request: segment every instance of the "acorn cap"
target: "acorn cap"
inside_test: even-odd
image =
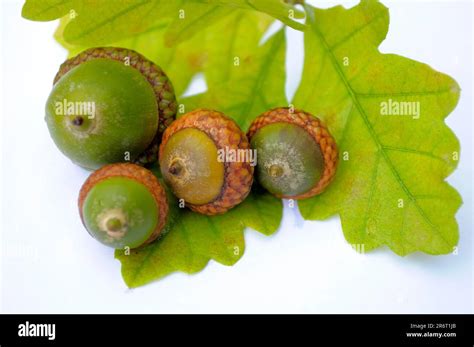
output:
[[[276,195],[281,198],[296,199],[303,199],[311,197],[320,193],[324,190],[334,177],[336,171],[338,160],[338,152],[336,143],[334,139],[320,119],[304,111],[298,110],[294,110],[287,107],[283,108],[276,108],[265,112],[256,118],[252,123],[247,134],[250,140],[259,130],[267,125],[277,123],[287,123],[301,127],[310,135],[319,146],[324,162],[324,168],[321,177],[312,188],[302,194],[294,195]]]
[[[250,146],[245,134],[232,119],[217,111],[202,109],[198,109],[184,115],[176,120],[165,130],[160,147],[159,155],[160,159],[160,166],[163,172],[164,167],[161,163],[166,146],[173,135],[179,131],[185,129],[196,129],[205,133],[214,143],[217,149],[236,150],[250,150]],[[253,180],[253,168],[248,161],[234,162],[224,161],[224,180],[219,194],[213,201],[203,204],[192,204],[187,202],[187,206],[193,211],[208,215],[212,215],[224,213],[244,200],[250,191]],[[201,158],[195,158],[196,162]]]
[[[78,205],[81,219],[84,226],[86,225],[83,214],[83,206],[87,196],[90,191],[96,184],[112,177],[121,177],[130,179],[142,184],[148,189],[156,203],[158,210],[159,217],[157,226],[150,236],[143,244],[144,245],[151,243],[160,236],[167,222],[168,210],[169,209],[167,201],[166,192],[152,172],[138,165],[127,163],[119,163],[115,164],[109,164],[92,173],[82,186],[79,194]]]
[[[159,120],[157,132],[147,151],[136,161],[145,164],[157,160],[158,148],[162,133],[175,118],[177,107],[177,103],[174,92],[174,89],[171,82],[163,70],[157,65],[132,49],[113,47],[99,47],[88,49],[73,57],[65,61],[61,66],[54,79],[54,85],[64,75],[73,68],[84,62],[96,59],[110,59],[118,61],[128,65],[137,70],[143,75],[150,84],[155,94],[157,100]]]

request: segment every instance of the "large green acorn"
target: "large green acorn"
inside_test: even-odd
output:
[[[129,163],[119,163],[105,166],[91,174],[82,187],[79,196],[79,210],[82,221],[89,234],[102,243],[112,248],[136,248],[149,243],[158,238],[162,233],[168,217],[168,205],[166,193],[156,177],[148,170],[140,166]]]
[[[279,198],[300,199],[309,198],[322,192],[332,180],[336,171],[338,159],[338,152],[335,140],[321,121],[316,117],[306,112],[287,108],[275,108],[264,113],[253,121],[247,134],[252,148],[256,150],[258,155],[256,174],[258,182],[271,193]]]
[[[176,102],[172,86],[168,78],[159,67],[139,54],[131,50],[120,48],[108,47],[106,48],[91,48],[68,60],[62,64],[54,80],[54,86],[46,105],[46,121],[51,135],[58,148],[75,163],[88,169],[96,169],[106,164],[117,162],[133,161],[144,163],[157,160],[158,147],[162,132],[173,121],[176,111]]]

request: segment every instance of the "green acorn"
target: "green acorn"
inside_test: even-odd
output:
[[[81,219],[89,234],[102,243],[112,248],[136,248],[150,243],[159,237],[162,233],[168,217],[168,204],[165,191],[155,176],[148,170],[140,166],[129,163],[120,163],[105,166],[91,174],[81,188],[78,205]]]
[[[131,50],[120,48],[106,47],[108,48],[91,48],[68,60],[62,64],[54,80],[54,87],[48,99],[46,107],[46,120],[51,136],[60,150],[74,162],[88,169],[97,169],[103,165],[116,162],[135,161],[144,164],[157,160],[157,154],[162,132],[173,120],[176,113],[176,101],[172,85],[167,77],[159,67],[139,54]]]
[[[321,193],[333,179],[336,172],[338,160],[338,152],[336,142],[323,123],[316,117],[306,112],[299,110],[291,110],[287,108],[275,108],[264,113],[253,121],[247,134],[252,148],[256,150],[258,155],[256,174],[258,182],[271,193],[279,198],[298,199],[305,199]]]
[[[250,147],[246,136],[232,119],[217,111],[204,109],[198,109],[184,115],[171,124],[164,134],[160,149],[159,159],[161,172],[165,181],[171,188],[178,198],[184,200],[189,208],[198,213],[209,215],[221,214],[241,203],[250,192],[253,180],[253,167],[249,161],[228,161],[218,155],[224,151],[242,152],[249,151]]]

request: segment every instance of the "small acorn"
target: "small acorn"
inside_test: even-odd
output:
[[[51,135],[58,148],[75,163],[88,169],[96,169],[106,164],[117,162],[134,161],[145,164],[157,160],[158,147],[162,132],[174,119],[177,105],[172,85],[166,75],[159,67],[136,52],[123,48],[107,47],[105,48],[91,48],[68,60],[62,64],[54,80],[54,86],[46,105],[46,121]]]
[[[105,245],[118,249],[122,249],[126,247],[133,249],[150,243],[159,237],[162,233],[168,217],[168,205],[166,193],[156,177],[148,170],[140,166],[129,163],[109,164],[91,174],[82,187],[80,191],[78,203],[81,220],[89,234]]]
[[[262,114],[253,121],[247,134],[252,148],[256,150],[258,155],[258,161],[256,172],[258,182],[271,193],[279,198],[298,199],[305,199],[321,193],[333,179],[336,171],[338,159],[338,150],[334,139],[326,128],[318,118],[306,112],[287,108],[275,108]]]
[[[243,201],[250,191],[253,180],[253,167],[247,156],[241,154],[251,149],[246,136],[232,119],[217,111],[203,109],[199,109],[184,115],[176,120],[165,130],[159,152],[159,158],[160,168],[165,182],[169,184],[175,195],[180,199],[184,200],[189,208],[196,212],[208,215],[222,214]]]

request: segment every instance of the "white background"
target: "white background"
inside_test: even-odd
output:
[[[94,241],[83,228],[79,219],[76,205],[77,193],[89,173],[73,164],[58,151],[50,138],[43,118],[45,101],[50,91],[53,77],[67,53],[51,38],[57,23],[30,22],[21,18],[21,2],[2,2],[1,31],[2,116],[1,133],[2,176],[1,209],[1,311],[9,313],[46,313],[175,312],[225,313],[244,312],[346,313],[473,313],[472,210],[472,3],[455,1],[437,2],[385,2],[390,9],[391,21],[388,37],[381,47],[381,52],[392,52],[425,62],[455,78],[463,89],[458,107],[446,121],[462,142],[461,165],[448,181],[463,195],[464,203],[457,215],[461,233],[458,255],[430,256],[418,253],[402,258],[383,248],[365,255],[357,254],[344,239],[338,217],[322,222],[305,222],[295,210],[286,209],[280,230],[273,237],[266,237],[252,230],[246,230],[246,251],[242,259],[232,267],[226,267],[212,261],[201,273],[191,276],[178,272],[158,282],[133,290],[127,289],[120,275],[120,263],[113,258],[113,251]],[[297,56],[288,61],[291,76],[299,76],[302,56]],[[289,50],[299,49],[302,36],[293,35]],[[288,80],[287,91],[291,96],[299,77]],[[323,2],[324,7],[338,2]],[[352,6],[356,1],[343,2]]]

